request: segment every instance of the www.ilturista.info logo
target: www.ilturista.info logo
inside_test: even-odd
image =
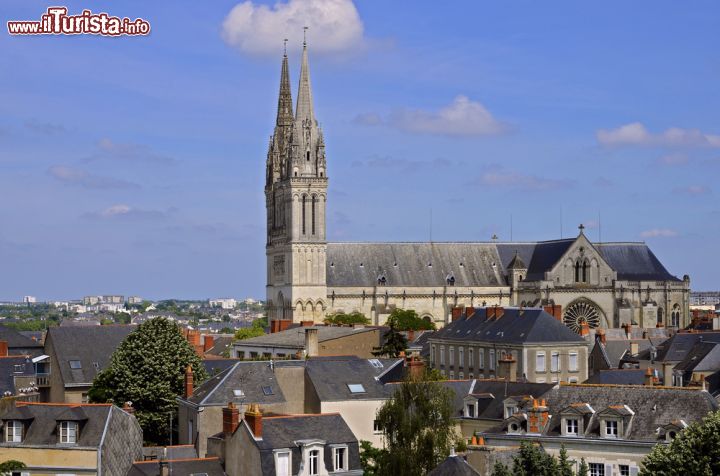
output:
[[[42,15],[40,21],[7,21],[9,35],[67,35],[88,34],[108,36],[137,35],[148,35],[151,29],[149,22],[141,18],[133,20],[126,17],[122,18],[111,16],[106,13],[93,13],[89,10],[84,10],[78,15],[67,15],[68,11],[67,7],[49,7],[46,14]]]

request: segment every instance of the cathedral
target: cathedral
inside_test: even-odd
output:
[[[307,46],[304,41],[296,106],[293,110],[287,54],[283,55],[276,123],[267,154],[265,194],[267,213],[267,308],[269,320],[289,322],[311,321],[320,322],[330,313],[360,311],[376,325],[382,325],[394,308],[413,309],[440,327],[451,320],[453,309],[495,305],[504,306],[547,307],[568,326],[577,331],[586,323],[592,328],[615,328],[627,325],[681,328],[689,324],[689,277],[678,278],[669,273],[644,242],[593,243],[585,236],[582,225],[576,238],[536,242],[390,242],[368,243],[353,242],[331,243],[326,240],[326,213],[328,177],[324,139],[313,106]]]

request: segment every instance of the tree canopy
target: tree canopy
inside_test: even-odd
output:
[[[387,475],[408,476],[422,475],[432,470],[448,456],[453,445],[457,443],[459,437],[455,433],[453,419],[453,392],[438,382],[423,380],[407,380],[399,386],[392,397],[380,409],[377,415],[378,424],[383,429],[385,436],[386,448],[372,453],[374,464],[374,474],[381,476]]]
[[[408,348],[408,342],[404,335],[397,331],[391,322],[389,330],[384,333],[383,338],[383,344],[379,347],[374,347],[372,354],[377,357],[397,358],[403,352]]]
[[[130,401],[135,409],[135,414],[143,430],[145,441],[161,444],[168,442],[170,413],[176,413],[177,407],[176,398],[184,392],[184,375],[188,366],[192,367],[195,385],[206,379],[206,372],[201,360],[188,342],[183,336],[177,324],[165,318],[159,317],[147,321],[127,336],[113,354],[109,366],[97,375],[89,392],[90,401],[99,403],[110,402],[120,405]]]
[[[518,454],[513,457],[513,466],[512,471],[504,464],[500,462],[496,462],[493,468],[492,476],[507,476],[511,474],[518,476],[572,476],[575,474],[573,470],[573,462],[568,459],[567,452],[564,446],[561,446],[560,457],[556,458],[548,453],[539,445],[526,441],[522,441],[520,447]]]
[[[370,320],[363,314],[357,311],[348,314],[346,313],[335,313],[328,315],[324,320],[325,325],[353,325],[357,324],[364,325],[370,324]]]
[[[691,425],[684,430],[669,444],[657,444],[643,462],[641,476],[659,474],[669,476],[691,474],[697,476],[707,476],[720,474],[720,412],[713,412],[702,420]]]
[[[407,309],[409,310],[396,308],[392,312],[388,318],[386,324],[400,331],[415,330],[433,330],[436,328],[434,322],[419,317],[415,310]]]

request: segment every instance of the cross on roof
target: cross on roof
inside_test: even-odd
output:
[[[585,226],[581,223],[578,228],[579,228],[580,232],[582,233],[585,228]]]

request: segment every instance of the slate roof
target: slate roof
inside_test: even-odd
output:
[[[229,368],[202,383],[198,388],[194,389],[193,395],[187,401],[197,405],[225,405],[229,402],[259,403],[259,405],[286,402],[285,397],[278,383],[269,361],[238,361]],[[273,366],[303,366],[306,361],[289,361],[274,361]],[[241,390],[244,396],[236,396],[234,390]],[[264,391],[262,387],[269,387],[269,392]]]
[[[8,344],[8,349],[10,354],[23,353],[21,354],[29,353],[34,356],[43,350],[43,344],[26,336],[14,329],[6,326],[0,325],[0,341],[6,341]],[[23,352],[24,348],[28,350],[28,352]],[[33,352],[34,349],[38,352]]]
[[[455,276],[455,286],[506,286],[503,267],[495,243],[327,243],[327,287],[342,286],[377,286],[379,275],[385,275],[387,286],[432,286],[445,285],[449,275]]]
[[[177,459],[167,461],[171,475],[176,475],[191,476],[195,475],[210,476],[226,476],[218,457],[211,457],[209,458]],[[143,461],[141,462],[135,462],[128,472],[126,476],[157,476],[160,472],[159,461]]]
[[[309,327],[294,327],[286,330],[243,340],[236,343],[237,346],[280,347],[292,348],[300,350],[305,348],[305,330]],[[362,327],[328,326],[313,326],[318,332],[318,342],[324,342],[330,340],[344,337],[355,334],[374,331],[379,328],[370,326]]]
[[[615,368],[610,370],[601,370],[597,372],[584,383],[593,384],[606,384],[629,385],[643,385],[645,381],[645,369],[619,369]]]
[[[674,335],[669,339],[657,346],[657,353],[655,361],[682,361],[694,346],[699,342],[720,342],[720,332],[711,332],[689,333],[682,332]],[[649,349],[637,356],[642,360],[650,360]]]
[[[450,455],[439,465],[431,471],[429,472],[427,476],[480,476],[480,473],[475,470],[464,458],[456,455]]]
[[[317,357],[306,361],[306,373],[320,401],[382,399],[389,398],[394,390],[391,386],[384,384],[388,382],[402,380],[404,367],[402,359],[364,359],[352,356],[346,358],[324,357]],[[348,385],[357,385],[361,385],[365,391],[360,393],[352,393]]]
[[[208,376],[212,376],[216,375],[225,370],[231,367],[236,363],[239,362],[239,359],[235,359],[227,358],[219,359],[214,358],[210,359],[203,359],[203,366],[204,366]]]
[[[504,408],[503,401],[508,397],[531,396],[535,398],[540,398],[557,384],[549,383],[515,382],[507,382],[501,379],[475,379],[472,388],[472,396],[479,397],[478,413],[477,417],[481,419],[491,419],[502,420],[504,417]],[[463,407],[461,406],[455,410],[462,413]],[[493,398],[489,397],[491,394]]]
[[[611,406],[626,405],[634,412],[627,433],[621,437],[626,440],[649,441],[653,442],[658,440],[657,428],[676,420],[681,419],[690,424],[703,418],[709,412],[718,410],[718,403],[708,392],[678,388],[613,385],[583,385],[561,384],[544,394],[551,418],[544,434],[551,435],[560,435],[561,411],[575,403],[588,403],[597,412],[589,421],[585,438],[599,438],[599,420],[596,415]]]
[[[76,420],[79,415],[77,412],[68,413],[69,410],[77,410],[82,412],[79,436],[76,446],[83,447],[98,447],[101,442],[103,432],[111,412],[121,412],[123,411],[109,404],[58,404],[18,403],[16,407],[10,407],[0,415],[0,419],[5,420],[18,419],[26,421],[25,434],[22,445],[36,445],[53,446],[58,445],[58,439],[57,429],[58,421],[65,419]],[[1,446],[7,443],[0,443]]]
[[[198,454],[194,445],[175,445],[171,446],[153,446],[143,447],[143,458],[154,458],[159,459],[163,457],[169,460],[198,458]]]
[[[64,384],[91,384],[96,375],[107,366],[114,351],[121,343],[136,327],[132,325],[108,325],[104,326],[54,327],[49,328],[46,341],[51,340],[55,353],[52,364],[54,371],[60,370]],[[79,360],[81,364],[81,369],[71,369],[70,360]]]
[[[235,336],[229,335],[214,335],[214,344],[212,348],[208,349],[205,354],[215,355],[220,356],[231,347]]]
[[[681,281],[678,278],[670,274],[645,243],[603,243],[594,245],[608,265],[616,271],[619,280],[625,280],[636,281],[645,280],[668,281]]]
[[[35,375],[34,365],[28,356],[7,356],[5,357],[0,357],[0,396],[7,392],[11,392],[14,396],[17,392],[15,385],[15,377],[31,377]]]
[[[606,340],[606,344],[602,344],[597,340],[595,341],[595,345],[600,345],[606,356],[609,366],[616,369],[619,368],[620,363],[624,356],[630,353],[631,344],[635,342],[638,346],[638,353],[640,353],[651,347],[652,343],[649,339],[633,339],[629,340],[625,339],[620,339],[618,340]]]
[[[516,251],[516,253],[513,258],[507,266],[506,268],[509,270],[523,270],[527,269],[527,265],[524,262],[520,256],[519,251]]]
[[[698,341],[687,354],[684,359],[675,366],[674,370],[689,372],[703,372],[720,370],[720,342],[710,342]]]
[[[449,339],[462,341],[522,344],[527,343],[566,343],[583,344],[587,341],[542,309],[534,308],[523,308],[505,307],[503,317],[487,319],[488,308],[476,308],[474,313],[470,316],[464,316],[440,329],[430,338],[431,342]]]
[[[324,455],[325,464],[327,468],[333,468],[332,453],[326,445],[339,444],[348,444],[348,461],[350,470],[360,469],[358,441],[342,417],[338,414],[307,414],[276,417],[263,417],[262,423],[263,427],[261,440],[253,440],[260,451],[262,474],[270,475],[275,474],[275,465],[273,449],[286,448],[291,450],[292,474],[298,474],[302,458],[300,453],[301,449],[296,442],[303,440],[324,440],[326,444]],[[242,431],[249,431],[244,424]]]
[[[454,277],[456,286],[507,286],[507,272],[516,254],[523,265],[527,265],[526,281],[544,280],[544,274],[556,264],[577,238],[564,239],[536,242],[441,242],[327,243],[327,283],[329,287],[358,286],[376,286],[380,276],[385,276],[387,286],[429,287],[445,285],[450,274]],[[598,243],[592,244],[607,262],[618,274],[618,280],[634,280],[680,281],[677,277],[670,274],[645,243],[639,242],[624,243]]]

